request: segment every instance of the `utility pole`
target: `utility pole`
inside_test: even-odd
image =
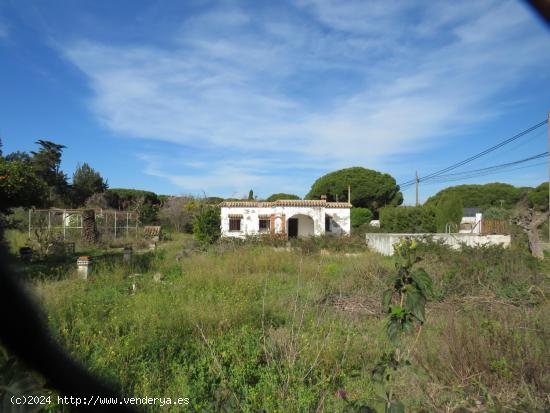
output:
[[[415,180],[416,184],[416,206],[419,206],[419,180],[418,173],[416,170],[416,176]],[[550,201],[550,198],[549,199]]]

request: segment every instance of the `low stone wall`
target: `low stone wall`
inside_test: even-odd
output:
[[[459,249],[462,244],[472,247],[487,245],[501,245],[504,247],[509,247],[511,242],[511,235],[488,235],[468,234],[452,233],[454,234],[438,233],[409,234],[389,233],[366,233],[366,241],[369,248],[384,255],[393,255],[393,245],[402,239],[407,238],[413,238],[417,239],[430,238],[436,241],[444,243],[454,249]]]

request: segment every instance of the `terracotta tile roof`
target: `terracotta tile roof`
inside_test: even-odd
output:
[[[248,208],[257,207],[275,207],[279,206],[300,207],[314,207],[337,208],[351,208],[352,204],[345,202],[328,202],[325,200],[278,200],[273,202],[253,201],[225,201],[219,204],[220,207],[250,207]]]

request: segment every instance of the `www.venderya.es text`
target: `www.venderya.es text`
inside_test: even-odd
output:
[[[191,400],[187,397],[174,398],[166,397],[106,397],[90,395],[85,397],[65,396],[57,396],[57,400],[51,396],[12,396],[10,400],[13,405],[46,405],[56,401],[58,405],[83,406],[121,405],[156,405],[160,407],[174,405],[189,405]]]

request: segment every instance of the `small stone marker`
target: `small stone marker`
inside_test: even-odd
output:
[[[131,260],[132,254],[133,251],[131,246],[125,246],[123,252],[123,260],[124,262],[128,262]]]
[[[91,257],[87,256],[82,256],[78,258],[77,263],[78,273],[81,279],[87,280],[88,276],[89,275],[91,271],[92,261]]]
[[[159,282],[162,281],[162,277],[163,278],[161,273],[159,272],[158,272],[154,274],[153,278],[155,282]]]

